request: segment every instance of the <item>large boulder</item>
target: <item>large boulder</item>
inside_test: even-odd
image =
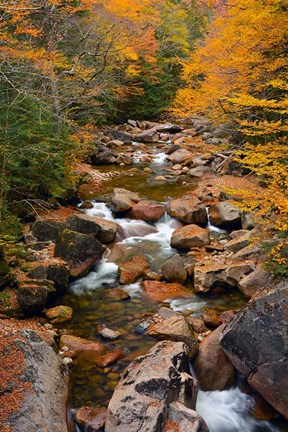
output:
[[[114,241],[119,227],[116,223],[99,217],[86,215],[74,215],[69,218],[66,225],[68,229],[78,232],[97,237],[101,243],[110,243]]]
[[[208,231],[196,225],[192,224],[177,229],[172,233],[171,242],[171,246],[175,248],[182,249],[189,249],[195,247],[203,247],[209,244],[209,238]]]
[[[170,340],[176,342],[183,342],[188,346],[190,358],[194,358],[198,352],[198,345],[197,336],[194,332],[192,327],[183,315],[176,315],[159,322],[150,326],[146,333],[150,336],[160,340]]]
[[[195,197],[191,198],[181,198],[172,200],[168,203],[167,207],[167,211],[170,216],[188,224],[207,224],[207,214],[205,206]]]
[[[68,432],[66,420],[66,406],[68,395],[68,369],[61,361],[51,346],[41,338],[32,322],[29,323],[30,329],[20,329],[20,325],[7,320],[0,320],[0,355],[1,359],[0,370],[1,377],[0,384],[1,406],[0,431],[27,432],[37,432],[41,431],[54,432]]]
[[[192,158],[193,154],[189,151],[183,148],[180,148],[168,156],[167,155],[167,159],[171,161],[174,164],[179,164],[183,162],[187,159],[190,158]]]
[[[28,314],[33,313],[41,312],[45,307],[51,297],[55,294],[56,290],[54,285],[51,281],[26,278],[18,282],[18,286],[16,292],[18,301],[21,308],[23,312]]]
[[[134,205],[131,209],[127,214],[127,217],[134,219],[141,220],[148,222],[153,222],[157,221],[164,215],[165,211],[165,209],[163,205],[157,202],[153,201],[141,201]]]
[[[69,275],[69,270],[66,262],[60,263],[58,259],[54,263],[52,259],[49,263],[44,262],[40,265],[36,265],[28,274],[29,278],[42,280],[45,279],[53,281],[57,291],[62,291],[66,289],[68,285]]]
[[[34,223],[32,227],[32,233],[34,237],[41,241],[51,241],[55,242],[57,239],[60,232],[64,229],[65,225],[66,224],[62,221],[57,220],[53,219],[48,219],[46,220],[39,220]]]
[[[148,297],[154,301],[161,302],[164,300],[174,298],[191,298],[193,295],[193,293],[182,285],[178,283],[166,283],[153,280],[146,280],[141,283],[141,288],[142,286],[144,292]]]
[[[278,412],[288,419],[288,310],[287,306],[288,300],[288,285],[286,280],[278,285],[260,292],[250,300],[225,328],[220,342],[225,352],[237,369],[246,376],[251,387],[255,389]]]
[[[241,227],[241,218],[242,212],[240,208],[236,206],[233,202],[229,201],[223,201],[209,207],[209,213],[210,221],[212,225],[217,226],[231,228]]]
[[[172,282],[177,282],[181,284],[185,283],[187,278],[187,272],[181,257],[179,254],[175,254],[174,256],[169,259],[162,265],[161,270],[164,277],[167,281]]]
[[[121,213],[125,212],[129,210],[142,199],[136,193],[120,188],[115,188],[112,195],[111,200],[111,204],[112,210],[116,212],[117,213]]]
[[[117,163],[117,159],[119,155],[116,151],[106,147],[107,146],[98,146],[90,156],[90,158],[91,164],[96,165],[100,165],[113,164]]]
[[[260,267],[254,271],[241,279],[238,284],[238,288],[246,297],[250,298],[254,295],[261,289],[263,289],[270,285],[272,279],[270,274],[262,268]]]
[[[55,257],[59,257],[68,263],[70,275],[73,277],[79,277],[85,275],[90,269],[102,256],[103,251],[101,243],[95,238],[88,235],[65,229],[59,236],[56,242],[54,254]]]
[[[196,292],[206,292],[218,286],[232,287],[236,287],[237,285],[244,276],[248,274],[255,269],[255,264],[252,262],[247,261],[247,262],[231,264],[232,265],[218,264],[207,264],[203,266],[195,267],[194,272],[194,288]]]
[[[145,143],[155,143],[159,141],[160,137],[160,136],[156,128],[154,127],[151,128],[146,130],[134,136],[134,139],[137,141]]]
[[[67,228],[73,231],[89,235],[96,237],[99,231],[99,226],[95,221],[93,216],[82,214],[81,215],[75,214],[68,219],[66,223],[66,228]]]
[[[131,260],[126,262],[120,263],[118,268],[119,272],[119,280],[121,284],[132,284],[144,276],[145,272],[148,270],[149,266],[147,259],[143,256],[139,255],[139,256],[135,255]]]
[[[196,358],[193,362],[193,369],[194,369],[199,382],[200,388],[205,391],[224,390],[233,386],[236,382],[236,370],[235,368],[228,358],[220,345],[219,341],[224,325],[224,324],[216,329],[211,335],[202,342],[199,348],[199,352]]]
[[[197,392],[197,384],[195,379],[191,376],[188,352],[186,346],[180,342],[163,341],[154,346],[147,354],[134,360],[127,368],[114,392],[108,407],[105,432],[116,432],[138,431],[153,432],[172,431],[171,426],[172,421],[186,422],[185,428],[180,430],[186,431],[187,417],[190,421],[189,428],[190,432],[209,432],[204,422],[195,411],[195,407]]]

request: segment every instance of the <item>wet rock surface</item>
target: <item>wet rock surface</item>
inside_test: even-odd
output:
[[[151,349],[146,356],[139,357],[132,362],[124,373],[113,395],[108,407],[105,431],[110,432],[131,430],[158,432],[165,430],[166,424],[169,428],[169,421],[177,417],[183,419],[187,416],[197,424],[198,429],[191,429],[200,432],[208,431],[205,422],[194,412],[197,392],[197,382],[190,374],[188,353],[183,343],[163,341]],[[181,412],[187,412],[186,416]]]
[[[287,313],[288,291],[287,281],[282,283],[264,291],[252,298],[249,302],[235,317],[225,328],[220,342],[226,354],[238,370],[246,376],[251,387],[258,391],[271,405],[288,420],[288,363],[287,359],[288,353],[288,340]]]

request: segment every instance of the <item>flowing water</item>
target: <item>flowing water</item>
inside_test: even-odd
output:
[[[76,335],[86,338],[103,342],[97,333],[97,326],[101,324],[121,332],[122,337],[107,344],[110,349],[121,348],[126,355],[115,364],[103,370],[97,367],[93,358],[87,352],[76,359],[73,369],[71,407],[87,406],[107,406],[121,373],[132,359],[148,351],[155,341],[144,334],[147,324],[147,318],[157,311],[160,306],[167,305],[178,311],[190,309],[194,316],[200,316],[203,307],[212,307],[220,311],[236,309],[244,305],[246,301],[238,290],[229,290],[221,294],[194,295],[191,290],[191,299],[176,299],[158,304],[148,299],[142,294],[140,283],[122,286],[132,297],[125,301],[114,302],[106,297],[107,289],[119,286],[117,275],[118,275],[118,264],[140,254],[146,256],[153,271],[159,271],[163,262],[177,252],[170,245],[171,233],[182,224],[166,215],[159,222],[152,224],[140,221],[114,217],[111,211],[104,202],[94,201],[93,208],[86,211],[90,215],[99,216],[118,223],[121,228],[119,237],[115,243],[107,247],[103,258],[86,277],[77,280],[71,284],[69,290],[61,302],[72,307],[74,311],[73,321],[65,326]],[[206,421],[211,432],[241,432],[280,431],[277,427],[271,423],[257,420],[250,415],[253,399],[236,388],[221,392],[199,392],[197,409]],[[117,177],[106,186],[106,193],[112,187],[118,186],[133,190],[148,198],[156,198],[161,201],[166,199],[159,196],[163,191],[158,184],[153,184],[150,176],[143,177],[142,173],[132,176]],[[154,159],[150,166],[160,174],[169,166],[165,160],[165,153],[154,150]],[[176,196],[186,194],[182,187],[173,182],[165,190],[165,196]],[[135,161],[139,161],[140,155],[135,151]],[[214,228],[209,224],[208,229],[212,232]]]

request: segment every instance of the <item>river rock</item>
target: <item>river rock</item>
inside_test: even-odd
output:
[[[75,420],[77,425],[82,428],[87,432],[102,432],[105,424],[106,416],[106,409],[97,407],[88,407],[84,406],[76,410],[75,416]]]
[[[234,203],[230,201],[223,201],[209,207],[209,215],[211,224],[216,226],[234,228],[241,227],[241,218],[242,212],[239,207],[236,207]]]
[[[95,238],[88,235],[65,229],[59,236],[56,242],[54,254],[55,257],[59,257],[68,263],[70,275],[73,277],[79,277],[85,275],[90,269],[102,256],[103,251],[101,243]]]
[[[56,294],[56,290],[54,284],[50,281],[44,279],[44,280],[31,279],[27,278],[18,282],[18,286],[16,292],[18,301],[21,308],[24,313],[34,313],[41,312],[45,307],[51,297]]]
[[[94,150],[90,156],[90,160],[92,165],[100,165],[113,164],[117,163],[117,159],[119,155],[116,151],[108,148],[108,147],[102,145],[100,146],[99,146]]]
[[[172,233],[171,242],[171,246],[175,248],[182,249],[189,249],[195,247],[203,247],[209,244],[209,238],[208,231],[196,225],[192,224],[177,229]]]
[[[121,288],[111,288],[113,289],[109,289],[105,294],[105,296],[114,301],[117,301],[126,300],[130,298],[130,296],[128,292]]]
[[[92,209],[94,207],[92,202],[87,200],[83,201],[79,207],[81,209]]]
[[[49,219],[45,220],[39,220],[34,223],[32,227],[32,233],[38,240],[43,241],[51,241],[55,242],[57,239],[59,234],[65,227],[65,225],[63,221],[56,220],[52,219]]]
[[[146,130],[134,136],[134,139],[137,141],[145,143],[155,143],[159,141],[160,137],[159,133],[157,131],[154,127],[151,128]]]
[[[190,358],[194,358],[198,352],[198,345],[197,336],[194,332],[192,327],[183,315],[177,315],[172,317],[151,325],[147,331],[146,330],[146,334],[157,339],[162,340],[168,340],[176,342],[183,342],[188,346]]]
[[[125,285],[128,284],[132,284],[141,278],[145,273],[149,266],[147,259],[143,256],[139,255],[141,256],[134,256],[131,261],[123,262],[125,263],[120,263],[118,268],[119,272],[119,279],[120,283]]]
[[[0,344],[1,370],[1,382],[0,386],[1,400],[1,408],[0,427],[1,431],[26,432],[53,431],[68,432],[66,420],[66,405],[68,397],[68,369],[64,365],[51,346],[44,342],[37,332],[31,329],[19,329],[18,325],[13,331],[11,321],[1,320],[0,329],[0,337],[3,342]]]
[[[287,279],[278,285],[260,291],[242,308],[225,328],[220,342],[225,352],[237,369],[247,377],[249,385],[257,391],[278,412],[288,419],[288,321],[288,311],[287,307],[288,295]]]
[[[220,326],[222,322],[220,318],[216,312],[212,309],[208,308],[204,308],[202,314],[203,312],[203,318],[205,325],[209,326],[210,327],[216,327]]]
[[[238,284],[238,288],[246,297],[250,298],[255,294],[261,289],[266,288],[271,282],[271,277],[269,273],[263,269],[259,268],[257,269],[240,280]]]
[[[168,282],[177,282],[181,284],[185,284],[187,277],[187,272],[182,260],[179,254],[175,254],[174,256],[169,259],[162,265],[161,270],[164,277]]]
[[[116,349],[106,354],[99,357],[96,361],[97,366],[102,367],[100,368],[105,368],[115,363],[123,357],[125,353],[124,352],[124,351],[120,349]]]
[[[122,213],[131,209],[134,205],[140,201],[141,201],[141,198],[136,193],[120,188],[115,188],[113,192],[113,194],[111,198],[111,205],[113,210],[117,213]]]
[[[195,267],[194,272],[194,286],[195,292],[206,292],[218,286],[232,287],[236,287],[239,281],[247,274],[254,270],[255,270],[255,264],[252,262],[246,262],[242,263],[236,263],[231,265],[219,264],[208,264],[203,266]]]
[[[78,353],[82,351],[94,351],[98,353],[100,353],[104,351],[105,350],[105,346],[101,343],[89,340],[79,337],[71,335],[62,335],[59,342],[60,348],[64,347],[64,346],[69,348],[69,350],[74,351],[72,352]]]
[[[165,209],[163,205],[154,201],[148,201],[144,200],[146,201],[141,201],[139,202],[134,206],[132,208],[127,214],[127,217],[134,219],[141,220],[148,222],[153,222],[157,221],[164,215],[165,211]]]
[[[68,267],[66,263],[53,263],[53,259],[51,263],[47,262],[47,263],[43,262],[43,264],[37,266],[28,273],[29,278],[36,279],[46,279],[54,282],[55,288],[56,286],[57,291],[63,291],[67,288],[68,284],[69,276],[69,271]]]
[[[72,307],[61,305],[48,309],[46,309],[45,314],[46,318],[53,324],[61,323],[69,321],[72,319],[73,311]]]
[[[198,166],[194,168],[191,168],[189,171],[189,175],[193,177],[200,178],[204,176],[204,175],[212,172],[211,168],[210,168],[206,166]]]
[[[244,230],[245,229],[250,230],[256,227],[257,223],[255,219],[255,214],[252,212],[246,211],[248,212],[243,212],[241,216],[241,224]]]
[[[171,161],[173,164],[173,165],[182,163],[187,159],[192,157],[193,155],[191,152],[183,148],[180,148],[171,154],[167,156],[167,159]]]
[[[192,197],[190,198],[181,198],[172,200],[168,203],[167,207],[167,211],[170,216],[188,224],[198,224],[202,225],[207,223],[207,214],[205,206],[201,204],[197,197]]]
[[[200,384],[200,388],[204,391],[213,391],[217,390],[221,391],[229,388],[236,384],[236,370],[235,368],[226,355],[219,342],[219,339],[225,326],[223,324],[219,327],[200,344],[198,356],[193,362],[193,367]]]
[[[169,406],[168,416],[168,420],[164,427],[163,432],[209,432],[207,425],[201,417],[195,411],[185,407],[184,405],[178,402],[172,402]]]
[[[183,298],[191,298],[193,295],[193,293],[182,285],[178,283],[167,283],[156,281],[146,280],[141,283],[141,288],[142,286],[144,292],[148,297],[154,301],[161,302],[166,299],[182,297]]]
[[[119,227],[116,223],[113,222],[100,217],[84,215],[75,215],[68,219],[66,227],[74,231],[79,232],[90,235],[94,235],[100,242],[105,244],[113,242],[115,240]]]
[[[82,214],[81,215],[75,214],[68,219],[66,223],[66,228],[67,228],[73,231],[89,235],[96,237],[99,231],[99,226],[95,221],[93,216]]]
[[[118,339],[121,335],[122,334],[118,331],[113,330],[108,328],[104,326],[98,330],[98,332],[104,339],[113,340]]]
[[[250,244],[251,240],[250,241],[251,236],[250,231],[242,236],[237,237],[231,240],[227,243],[225,244],[224,249],[234,253],[238,253],[237,252]]]
[[[177,415],[182,419],[181,411],[186,407],[190,415],[191,422],[190,427],[198,418],[200,423],[200,417],[194,412],[197,392],[197,382],[190,374],[190,369],[188,351],[185,345],[180,342],[163,341],[154,346],[147,354],[134,360],[127,368],[115,390],[108,407],[105,432],[120,432],[135,431],[158,432],[166,430],[165,427],[171,425],[170,419]],[[203,427],[194,430],[198,432],[208,431],[203,421]],[[175,405],[171,406],[175,402],[179,402],[180,406]]]

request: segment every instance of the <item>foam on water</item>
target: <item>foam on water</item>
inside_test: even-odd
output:
[[[167,154],[163,152],[160,152],[156,154],[153,157],[153,163],[156,164],[163,164],[166,160]]]
[[[93,291],[94,289],[101,288],[104,284],[114,286],[117,278],[118,272],[118,267],[115,263],[107,262],[106,259],[102,259],[97,265],[94,270],[90,271],[87,276],[78,279],[69,286],[75,295],[81,295],[85,292]]]
[[[196,409],[206,422],[210,432],[279,432],[278,428],[265,421],[261,421],[254,418],[248,414],[253,406],[253,400],[250,396],[243,393],[237,388],[233,388],[225,391],[215,391],[207,392],[199,391],[197,401]]]
[[[105,203],[101,202],[92,202],[94,208],[88,209],[85,211],[87,215],[91,216],[95,216],[100,217],[106,219],[110,221],[116,222],[111,210],[109,209]]]

